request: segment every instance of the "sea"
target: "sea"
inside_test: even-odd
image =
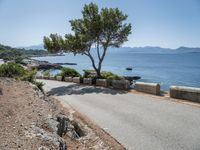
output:
[[[108,52],[102,65],[102,71],[110,71],[116,74],[124,76],[139,76],[141,77],[140,81],[147,82],[153,82],[161,84],[161,90],[168,91],[170,86],[174,85],[181,86],[200,87],[200,53],[183,53],[179,54],[147,53],[135,53],[130,51],[126,52],[121,52],[117,51],[117,52],[111,51],[113,52]],[[92,66],[90,60],[87,56],[81,55],[66,54],[63,56],[55,56],[39,57],[33,58],[39,60],[47,61],[51,63],[77,63],[77,65],[71,65],[67,66],[75,69],[82,73],[84,69],[92,69]],[[133,68],[131,71],[125,69],[128,67]],[[58,70],[54,70],[54,74],[59,71]]]

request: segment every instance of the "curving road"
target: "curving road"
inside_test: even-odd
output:
[[[154,96],[129,93],[98,87],[75,85],[77,84],[56,81],[44,80],[39,80],[45,83],[44,89],[50,93],[48,94],[55,96],[61,101],[67,103],[80,112],[87,116],[116,139],[128,149],[133,150],[200,150],[200,107],[190,105],[176,102],[169,99],[162,98]]]

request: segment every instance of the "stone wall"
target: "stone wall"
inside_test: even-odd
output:
[[[56,80],[61,81],[62,81],[62,76],[56,76]]]
[[[125,90],[128,90],[130,87],[130,81],[126,80],[112,80],[112,84],[113,88]]]
[[[72,82],[73,80],[73,78],[71,77],[65,77],[65,81],[68,82]]]
[[[108,87],[108,81],[105,79],[97,79],[96,81],[96,85],[106,87]]]
[[[160,95],[160,85],[156,83],[150,83],[140,82],[136,82],[134,88],[134,89],[138,91],[147,93],[156,95]]]
[[[173,98],[182,99],[191,101],[196,102],[200,102],[200,88],[187,87],[181,86],[171,86],[170,89],[170,97]]]
[[[92,85],[93,83],[93,79],[91,78],[84,78],[83,80],[83,84],[85,84]]]
[[[73,82],[76,83],[82,83],[82,78],[80,77],[73,77]]]

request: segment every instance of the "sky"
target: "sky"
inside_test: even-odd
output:
[[[128,37],[129,41],[122,46],[138,47],[151,46],[158,46],[168,48],[177,48],[181,46],[194,47],[200,47],[200,0],[0,0],[0,44],[9,45],[15,47],[37,45],[42,43],[43,36],[47,36],[51,33],[57,33],[61,35],[64,35],[71,32],[71,28],[68,20],[79,18],[81,17],[81,11],[84,5],[94,1],[100,8],[107,7],[118,8],[128,15],[127,23],[128,22],[132,24],[132,34]]]

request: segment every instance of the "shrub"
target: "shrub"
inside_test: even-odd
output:
[[[44,93],[43,87],[44,85],[44,83],[36,81],[35,80],[33,84],[35,84],[38,88],[39,89]]]
[[[112,73],[113,72],[105,72],[105,71],[101,73],[101,78],[106,79],[120,80],[124,78],[122,77],[117,75]]]
[[[76,70],[72,68],[65,67],[61,69],[61,73],[60,74],[63,78],[67,76],[73,77],[77,77],[81,76]]]
[[[49,77],[50,75],[50,70],[45,70],[43,73],[43,75]]]
[[[86,78],[95,78],[96,76],[96,72],[93,70],[84,70],[83,69],[84,73],[83,77]]]
[[[14,63],[10,63],[12,62],[6,64],[2,64],[0,67],[0,77],[6,77],[19,79],[25,81],[31,82],[31,83],[36,85],[42,92],[44,92],[42,86],[43,88],[43,83],[39,82],[38,83],[35,79],[36,69],[32,70],[33,71],[28,71],[24,69],[21,65]]]
[[[4,64],[3,63],[0,67],[0,77],[8,77],[13,78],[22,76],[26,74],[26,71],[21,65],[11,62],[10,63]]]
[[[33,70],[28,72],[27,70],[26,73],[21,77],[19,77],[19,79],[24,81],[28,81],[32,83],[36,82],[35,81],[35,76],[37,72],[37,70],[35,69]]]

